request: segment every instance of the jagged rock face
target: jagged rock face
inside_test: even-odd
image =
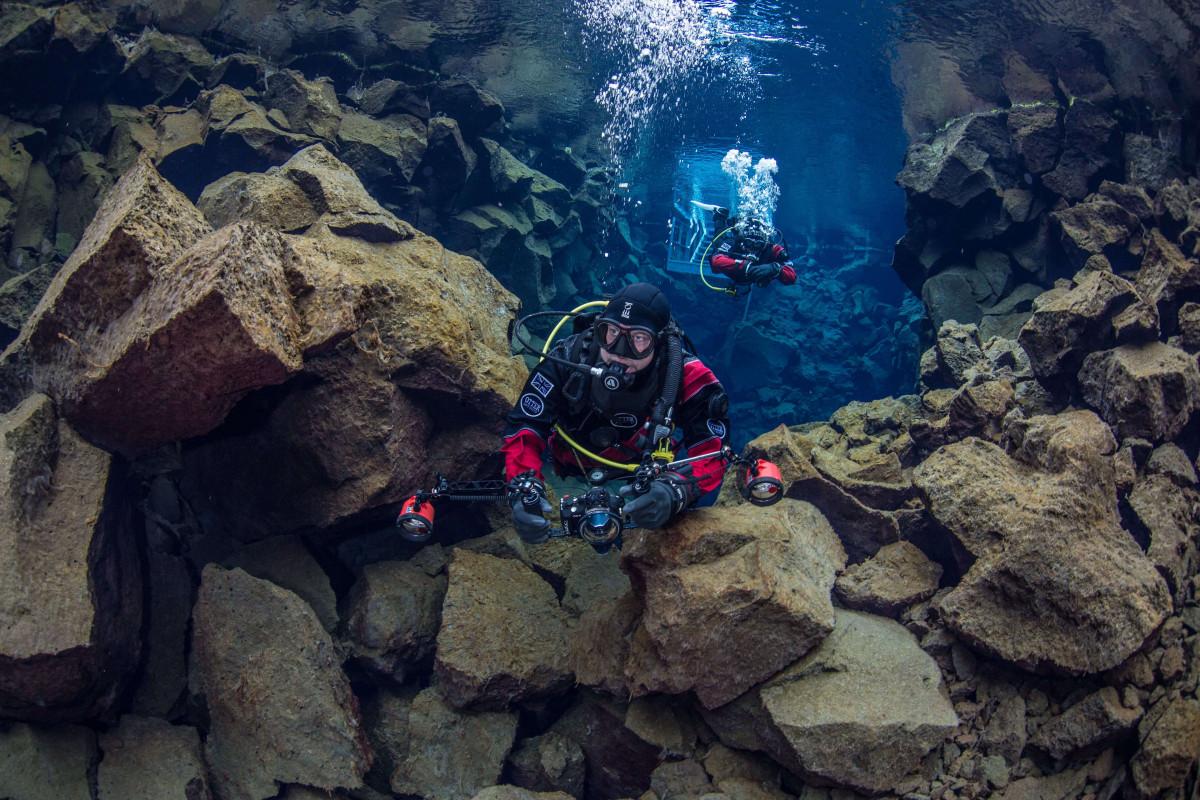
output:
[[[449,583],[442,611],[442,625],[438,634],[435,669],[447,700],[456,707],[503,708],[514,702],[555,694],[569,684],[572,676],[567,667],[567,620],[550,585],[521,563],[457,549],[448,568]]]
[[[1085,697],[1063,713],[1040,726],[1030,743],[1055,759],[1062,759],[1085,750],[1099,750],[1115,742],[1137,725],[1142,713],[1140,708],[1131,709],[1123,706],[1116,690],[1111,687],[1106,687]]]
[[[0,471],[4,488],[0,495],[0,536],[6,553],[0,575],[0,706],[7,717],[43,721],[87,719],[109,715],[139,661],[142,617],[142,582],[132,535],[135,518],[124,485],[124,470],[110,455],[84,442],[66,422],[57,418],[50,398],[33,394],[15,409],[0,417]]]
[[[1171,609],[1166,585],[1127,532],[1117,526],[1114,469],[1107,457],[1116,449],[1110,431],[1090,412],[1073,412],[1055,417],[1035,418],[1014,432],[1014,459],[995,445],[971,438],[937,451],[915,471],[914,480],[927,499],[931,513],[976,560],[957,587],[938,603],[949,627],[974,646],[1025,669],[1072,674],[1088,674],[1114,667],[1143,645]]]
[[[441,609],[447,586],[447,577],[443,574],[430,575],[426,570],[406,562],[382,562],[367,566],[347,597],[346,604],[345,627],[356,657],[360,662],[400,683],[406,676],[406,667],[417,664],[432,655],[441,619]]]
[[[98,755],[95,732],[88,728],[74,725],[47,727],[17,723],[0,733],[0,792],[7,797],[35,800],[91,800],[92,796],[88,775],[94,768]]]
[[[551,731],[578,745],[584,753],[587,779],[583,797],[587,800],[613,800],[617,798],[638,797],[650,788],[651,776],[660,759],[660,747],[647,741],[628,727],[625,721],[627,709],[622,703],[581,692],[575,701],[552,726]]]
[[[552,732],[525,740],[515,749],[510,758],[512,780],[520,787],[535,791],[557,791],[564,792],[572,797],[580,797],[584,792],[585,764],[583,752],[579,745],[560,735]]]
[[[148,717],[124,716],[117,727],[100,737],[100,748],[104,755],[97,775],[98,797],[102,800],[125,798],[129,800],[176,797],[192,800],[209,800],[211,796],[198,732],[195,728],[171,725],[163,720]]]
[[[359,787],[371,761],[371,751],[361,725],[358,707],[328,634],[310,607],[294,594],[244,572],[211,565],[205,568],[194,613],[193,660],[211,721],[205,755],[219,796],[259,800],[276,795],[279,783],[297,783],[328,790]],[[311,751],[324,754],[319,760],[308,756]]]
[[[517,719],[516,714],[501,712],[463,712],[450,707],[432,686],[416,695],[408,710],[406,733],[407,754],[397,764],[390,780],[392,791],[398,794],[466,800],[481,790],[497,782],[516,733]]]
[[[1179,487],[1166,475],[1150,474],[1135,484],[1128,497],[1129,507],[1148,533],[1149,541],[1146,553],[1166,580],[1174,596],[1178,598],[1189,576],[1196,572],[1197,558],[1195,539],[1197,527],[1193,510],[1200,499],[1194,490]]]
[[[1181,789],[1189,773],[1200,756],[1200,703],[1193,699],[1187,699],[1177,696],[1168,696],[1159,701],[1150,711],[1139,726],[1140,749],[1132,760],[1131,771],[1135,787],[1142,798],[1153,798],[1171,790]]]
[[[931,561],[915,546],[908,542],[897,542],[883,547],[874,557],[849,568],[837,578],[836,590],[839,597],[847,607],[893,617],[912,604],[929,598],[935,593],[943,570],[941,566]]]
[[[630,538],[622,555],[623,568],[627,570],[646,608],[640,623],[647,649],[635,649],[625,670],[635,695],[651,691],[678,693],[693,690],[708,709],[722,705],[816,646],[833,627],[833,611],[829,596],[836,571],[844,565],[844,552],[826,521],[814,507],[803,503],[788,502],[766,509],[749,506],[716,509],[687,515],[670,527],[670,536],[645,533]]]
[[[851,611],[838,611],[834,630],[816,650],[732,704],[704,716],[725,743],[732,747],[760,749],[794,772],[872,795],[890,790],[904,775],[917,769],[920,759],[957,727],[958,719],[941,686],[941,675],[934,661],[919,648],[913,636],[893,621]]]
[[[1158,341],[1140,345],[1124,345],[1111,350],[1093,352],[1086,357],[1079,373],[1079,381],[1084,399],[1111,425],[1121,438],[1136,437],[1158,442],[1173,438],[1182,431],[1191,417],[1200,394],[1200,368],[1193,357],[1178,349]]]

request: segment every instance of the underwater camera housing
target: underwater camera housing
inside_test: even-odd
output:
[[[783,487],[781,471],[777,465],[763,459],[756,458],[748,461],[745,465],[745,469],[742,475],[742,495],[750,503],[757,506],[771,506],[783,498]]]
[[[607,553],[613,545],[619,542],[624,528],[621,512],[624,504],[624,499],[601,486],[593,486],[580,497],[565,496],[560,499],[560,512],[563,536],[577,535],[589,544],[599,553]]]

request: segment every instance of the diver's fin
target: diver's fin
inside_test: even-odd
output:
[[[712,212],[717,210],[722,207],[717,205],[705,203],[697,200],[691,200],[690,203],[705,211]]]

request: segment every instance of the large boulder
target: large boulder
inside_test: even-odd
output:
[[[712,709],[731,700],[815,647],[833,627],[833,609],[829,598],[836,572],[845,564],[844,552],[829,524],[813,506],[797,501],[771,507],[723,507],[687,515],[673,525],[668,535],[644,532],[631,536],[621,557],[645,606],[641,624],[651,653],[633,654],[626,669],[635,695],[650,692],[681,693],[693,689],[703,705]]]
[[[1146,238],[1145,252],[1136,280],[1137,291],[1151,304],[1156,306],[1163,321],[1164,330],[1169,333],[1174,332],[1180,306],[1185,299],[1193,297],[1200,288],[1200,261],[1194,258],[1187,258],[1175,244],[1165,237],[1159,229],[1155,228],[1150,230]]]
[[[518,786],[535,791],[562,791],[574,797],[582,797],[585,775],[585,761],[582,749],[578,744],[556,733],[548,733],[522,741],[509,758],[511,778]]]
[[[433,574],[410,562],[388,561],[367,565],[346,599],[345,628],[356,660],[370,668],[401,683],[405,680],[407,669],[432,656],[441,618],[441,609],[447,586],[445,574]]]
[[[342,112],[332,80],[325,78],[309,80],[301,73],[295,70],[288,69],[278,71],[266,78],[266,90],[263,97],[269,107],[283,111],[290,129],[328,141],[334,141],[338,133]]]
[[[552,695],[569,687],[573,678],[567,666],[568,633],[566,617],[551,586],[521,562],[456,549],[448,569],[449,583],[442,611],[442,625],[437,638],[435,669],[447,700],[456,707],[503,708],[512,703]]]
[[[937,591],[943,568],[930,560],[911,542],[898,542],[884,546],[873,558],[850,567],[837,578],[836,589],[839,598],[849,608],[895,617],[912,604],[928,599]]]
[[[90,439],[110,449],[128,453],[143,452],[165,443],[207,433],[219,425],[238,400],[252,389],[282,382],[301,367],[301,330],[291,300],[285,268],[292,256],[281,234],[252,223],[239,223],[208,235],[161,272],[124,315],[101,336],[89,340],[90,370],[60,376],[48,389],[59,402],[64,414]]]
[[[1057,164],[1054,169],[1042,176],[1043,184],[1052,191],[1069,199],[1076,200],[1084,198],[1091,189],[1097,175],[1107,169],[1120,154],[1116,145],[1118,122],[1101,106],[1086,100],[1078,100],[1070,105],[1063,117],[1063,147]]]
[[[1200,398],[1200,370],[1193,356],[1161,342],[1156,341],[1138,345],[1123,345],[1116,348],[1092,353],[1085,358],[1079,373],[1079,381],[1084,399],[1110,424],[1121,438],[1136,437],[1158,442],[1174,438],[1187,424]]]
[[[896,180],[910,195],[920,195],[961,208],[984,192],[995,191],[1006,184],[1012,156],[1012,145],[1004,118],[993,115],[966,115],[954,121],[930,143],[913,145],[908,151],[904,168]]]
[[[1138,216],[1124,206],[1104,196],[1094,195],[1086,201],[1050,214],[1051,218],[1060,226],[1064,248],[1076,269],[1082,267],[1091,256],[1101,255],[1119,263],[1122,250],[1129,240],[1140,232],[1141,224]]]
[[[1131,771],[1137,794],[1144,799],[1158,797],[1171,790],[1181,790],[1200,756],[1200,702],[1175,695],[1169,695],[1158,701],[1139,725],[1140,748],[1131,761]]]
[[[1022,157],[1027,171],[1038,176],[1054,168],[1060,152],[1062,135],[1057,108],[1043,105],[1033,107],[1011,108],[1007,114],[1007,126],[1012,139],[1014,150]]]
[[[1127,708],[1122,704],[1117,690],[1112,687],[1105,687],[1083,698],[1059,715],[1048,720],[1041,725],[1028,742],[1058,761],[1081,752],[1088,753],[1097,752],[1115,743],[1134,730],[1142,716],[1141,707]]]
[[[621,702],[602,698],[587,692],[580,692],[574,702],[551,727],[550,731],[577,745],[583,751],[586,767],[585,800],[610,800],[616,798],[640,797],[650,787],[651,775],[662,759],[661,747],[646,740],[626,725],[627,707]]]
[[[23,800],[93,800],[89,777],[93,773],[98,755],[95,732],[88,728],[74,725],[38,726],[16,723],[0,732],[0,796]]]
[[[295,594],[237,569],[227,570],[211,564],[205,568],[193,619],[193,654],[198,686],[205,700],[210,720],[206,757],[218,795],[259,800],[275,796],[279,783],[297,783],[328,790],[359,787],[371,761],[371,750],[362,727],[357,704],[330,637],[311,608]]]
[[[1114,344],[1113,318],[1139,299],[1133,284],[1109,272],[1089,272],[1071,290],[1047,294],[1041,302],[1035,303],[1034,313],[1018,334],[1019,342],[1028,355],[1034,373],[1041,379],[1053,383],[1072,379],[1086,356],[1094,350]]]
[[[513,712],[463,712],[450,707],[433,686],[418,693],[407,710],[405,756],[398,760],[390,779],[391,790],[397,794],[454,800],[467,800],[484,788],[495,784],[499,779],[516,734],[517,718]]]
[[[1147,641],[1171,609],[1166,584],[1133,540],[1117,523],[1115,472],[1111,459],[1116,445],[1108,428],[1091,412],[1071,412],[1063,415],[1033,418],[1010,432],[1015,460],[994,444],[971,438],[938,450],[914,471],[914,479],[932,514],[975,561],[958,586],[939,601],[947,625],[973,646],[1028,670],[1079,675],[1099,672],[1119,664]]]
[[[912,634],[894,621],[856,612],[838,610],[834,630],[816,650],[738,700],[704,716],[724,742],[732,747],[762,750],[795,774],[874,795],[892,790],[902,778],[919,767],[921,758],[954,732],[959,722],[943,687],[941,674],[934,660],[921,650]]]
[[[1195,574],[1197,562],[1196,544],[1197,526],[1194,511],[1200,499],[1194,490],[1179,487],[1166,475],[1150,474],[1135,483],[1128,496],[1129,507],[1149,536],[1146,554],[1159,570],[1176,596],[1185,589],[1189,576]]]
[[[198,732],[194,727],[174,726],[163,720],[148,717],[124,716],[117,727],[101,735],[100,746],[103,756],[97,773],[98,800],[160,800],[164,798],[186,798],[190,800],[210,800],[211,796]]]
[[[0,419],[0,539],[7,555],[0,570],[0,709],[6,717],[42,721],[90,719],[107,715],[115,706],[138,663],[141,649],[142,597],[141,572],[132,536],[134,517],[122,470],[109,454],[83,441],[66,422],[58,419],[49,397],[34,394]]]
[[[115,185],[64,266],[58,272],[17,339],[0,357],[6,365],[23,365],[30,370],[33,383],[55,397],[60,386],[70,385],[98,359],[97,344],[104,341],[102,334],[129,310],[140,294],[188,248],[212,230],[192,204],[158,174],[148,159],[143,158]]]
[[[338,132],[338,139],[341,145],[340,155],[366,183],[374,185],[389,185],[410,183],[425,153],[426,145],[426,126],[420,119],[402,114],[382,121],[362,114],[348,113],[343,117]]]

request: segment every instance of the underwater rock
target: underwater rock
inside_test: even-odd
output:
[[[1179,146],[1168,146],[1156,138],[1138,133],[1126,132],[1123,141],[1123,161],[1125,165],[1125,179],[1127,183],[1142,187],[1157,192],[1173,180],[1181,179],[1184,175],[1180,160]]]
[[[514,740],[518,721],[516,713],[490,712],[466,712],[457,710],[446,703],[436,688],[430,687],[417,694],[409,707],[406,732],[407,752],[404,758],[398,761],[390,781],[392,791],[398,794],[442,798],[449,800],[468,800],[483,788],[494,785],[499,779],[507,756]]]
[[[1178,349],[1157,341],[1136,345],[1125,345],[1088,354],[1079,372],[1079,384],[1084,398],[1116,431],[1121,438],[1133,436],[1159,442],[1174,438],[1187,424],[1200,396],[1200,371],[1194,358]]]
[[[1028,742],[1057,760],[1099,751],[1117,742],[1136,727],[1142,715],[1141,708],[1129,709],[1122,705],[1117,689],[1113,687],[1105,687],[1084,697],[1061,714],[1044,722]]]
[[[426,410],[390,380],[378,359],[347,342],[340,349],[320,359],[310,359],[306,369],[317,381],[304,381],[286,394],[258,429],[205,442],[185,452],[182,488],[191,503],[220,512],[224,531],[239,541],[248,542],[303,529],[336,525],[370,509],[401,501],[416,486],[428,482],[431,464],[410,456],[427,448],[434,424]],[[272,468],[282,460],[290,466],[286,471]]]
[[[1094,195],[1087,200],[1064,210],[1052,212],[1050,216],[1060,227],[1064,249],[1077,269],[1082,266],[1091,255],[1104,255],[1115,261],[1128,241],[1141,231],[1140,220],[1134,212],[1106,197]]]
[[[427,92],[405,83],[390,78],[386,78],[366,87],[358,103],[359,109],[374,117],[385,117],[392,114],[405,114],[414,116],[421,120],[430,120],[431,111]]]
[[[1185,257],[1178,247],[1164,236],[1159,229],[1151,229],[1146,237],[1145,252],[1135,283],[1139,294],[1147,302],[1157,307],[1164,334],[1170,335],[1175,332],[1180,304],[1200,289],[1200,261]]]
[[[103,157],[96,153],[82,152],[70,157],[62,167],[57,177],[58,197],[58,212],[55,251],[62,257],[73,256],[87,228],[97,215],[101,199],[111,202],[116,193],[108,193],[114,182],[112,177],[105,168]],[[182,237],[184,247],[197,237]],[[168,228],[177,222],[171,221],[162,223]]]
[[[1117,450],[1111,432],[1093,413],[1080,411],[1026,420],[1006,430],[1015,459],[993,444],[970,438],[939,450],[914,470],[914,481],[927,500],[931,514],[977,559],[958,586],[939,602],[948,626],[972,645],[1023,668],[1039,672],[1089,674],[1113,667],[1141,646],[1162,621],[1171,605],[1166,585],[1130,536],[1117,525],[1115,471],[1109,456]]]
[[[730,747],[761,749],[795,774],[874,795],[887,792],[919,766],[921,758],[956,730],[958,719],[943,691],[941,673],[932,658],[921,650],[912,634],[894,621],[852,611],[838,610],[834,630],[814,651],[733,703],[704,715],[719,737]]]
[[[1129,282],[1111,273],[1103,272],[1088,272],[1071,290],[1044,295],[1035,305],[1033,314],[1019,333],[1018,340],[1029,357],[1032,368],[1037,377],[1049,383],[1063,383],[1073,379],[1085,358],[1096,349],[1111,346],[1116,336],[1111,325],[1114,317],[1138,299],[1138,294]]]
[[[214,66],[214,58],[197,40],[190,37],[167,34],[144,28],[130,51],[119,84],[121,98],[126,104],[140,106],[150,104],[165,105],[193,98],[207,85],[208,77]]]
[[[228,569],[239,568],[254,577],[269,581],[296,594],[308,603],[327,631],[333,631],[338,624],[337,600],[327,575],[299,537],[289,536],[275,538],[244,547],[223,561],[221,565]]]
[[[204,751],[217,795],[265,799],[278,793],[277,783],[299,783],[328,790],[359,787],[372,759],[371,750],[360,722],[358,706],[331,639],[310,607],[293,593],[237,569],[227,571],[213,564],[205,567],[194,612],[193,662],[211,721]],[[322,753],[320,760],[309,757],[312,751]]]
[[[505,708],[511,703],[556,694],[571,685],[572,676],[567,666],[568,632],[566,618],[551,587],[527,567],[517,562],[455,549],[448,571],[449,583],[442,611],[442,625],[438,634],[435,667],[445,699],[457,708]]]
[[[430,100],[430,107],[433,112],[441,112],[451,118],[459,121],[465,135],[472,138],[498,127],[504,120],[505,108],[494,95],[480,89],[468,81],[457,80],[439,82],[434,88]]]
[[[996,445],[972,437],[935,452],[913,470],[913,479],[932,513],[973,557],[980,557],[1012,540],[1032,536],[1051,525],[1071,531],[1076,526],[1101,526],[1114,524],[1116,511],[1113,469],[1104,457],[1116,451],[1115,443],[1107,427],[1092,412],[1074,412],[1045,420],[1057,424],[1049,437],[1055,448],[1066,446],[1080,454],[1061,455],[1056,451],[1042,456],[1042,463],[1032,463],[1037,456],[1032,455],[1038,434],[1028,433],[1018,453],[1025,462],[1015,460]],[[1042,418],[1033,418],[1030,425],[1046,427]]]
[[[702,765],[694,760],[687,759],[678,761],[668,761],[658,766],[651,775],[651,790],[658,798],[687,797],[700,797],[712,794],[716,791]]]
[[[0,733],[0,795],[25,800],[92,800],[89,778],[98,757],[95,732],[88,728],[74,725],[38,726],[15,723]]]
[[[385,120],[378,120],[362,114],[348,113],[342,118],[337,137],[340,146],[339,155],[365,183],[374,185],[404,183],[410,182],[425,153],[427,138],[425,124],[415,117],[407,115],[396,115]]]
[[[432,655],[441,621],[441,610],[447,587],[446,574],[429,575],[427,571],[408,562],[380,562],[366,566],[346,598],[345,631],[353,650],[355,659],[381,674],[402,684],[406,676],[406,668],[418,664]]]
[[[212,230],[188,200],[161,177],[145,157],[115,186],[67,263],[60,269],[19,336],[2,355],[5,362],[30,364],[33,384],[56,396],[90,370],[97,357],[95,332],[104,332],[129,310],[139,295],[190,246]]]
[[[128,710],[137,715],[170,718],[188,683],[187,652],[188,629],[194,598],[194,580],[184,559],[151,547],[146,555],[146,580],[148,584],[146,608],[147,618],[142,636],[145,647],[145,658],[140,680],[134,690]]]
[[[1150,474],[1135,483],[1128,497],[1129,508],[1148,533],[1149,540],[1146,554],[1166,580],[1174,596],[1179,597],[1189,577],[1195,573],[1198,561],[1194,541],[1198,532],[1193,511],[1200,499],[1195,491],[1178,488],[1167,476]]]
[[[486,788],[469,800],[571,800],[579,795],[572,795],[562,792],[532,792],[516,786],[501,785]]]
[[[10,329],[13,337],[18,333],[40,300],[55,274],[51,264],[43,264],[25,273],[14,277],[0,285],[0,325]]]
[[[11,250],[23,249],[29,254],[31,264],[36,263],[35,259],[45,251],[55,238],[55,222],[57,214],[56,186],[45,164],[36,160],[30,166],[12,225]]]
[[[1141,745],[1130,764],[1134,786],[1141,798],[1162,797],[1167,791],[1181,789],[1200,755],[1200,701],[1169,694],[1154,705],[1139,725],[1138,733]]]
[[[334,233],[374,243],[396,242],[411,238],[414,232],[410,225],[399,220],[380,206],[367,192],[353,170],[333,156],[323,145],[313,145],[297,153],[279,169],[279,176],[295,184],[306,194],[313,207],[323,215],[321,219]]]
[[[961,210],[972,200],[985,193],[994,192],[1014,183],[1008,173],[1011,169],[1012,145],[1004,119],[1000,116],[970,114],[953,121],[928,144],[916,144],[909,148],[904,167],[896,181],[911,197],[918,196],[945,202]]]
[[[949,268],[927,279],[921,287],[921,296],[935,328],[939,328],[947,322],[975,325],[981,321],[983,314],[980,303],[991,298],[991,290],[983,274],[972,268],[960,266]]]
[[[241,169],[246,169],[246,162],[256,163],[262,168],[283,163],[300,149],[312,145],[315,141],[313,137],[281,128],[273,121],[263,107],[250,101],[240,92],[227,86],[220,86],[201,94],[194,106],[205,116],[208,127],[205,143],[215,143],[217,157]],[[195,165],[196,172],[206,173],[199,165]],[[162,168],[167,171],[171,164],[163,163]],[[215,175],[223,174],[224,170],[218,170]]]
[[[127,453],[147,450],[167,442],[207,433],[218,425],[238,400],[252,389],[281,382],[301,367],[299,321],[292,306],[284,269],[291,256],[281,235],[251,223],[239,223],[205,237],[164,270],[104,334],[88,342],[89,370],[46,387],[56,394],[65,414],[87,437],[111,449]]]
[[[100,736],[100,748],[103,754],[97,776],[98,797],[102,800],[176,797],[191,800],[211,800],[206,769],[202,754],[199,732],[193,727],[172,725],[160,719],[127,715],[121,718],[118,726]]]
[[[1027,171],[1035,175],[1040,175],[1053,169],[1057,163],[1062,143],[1062,133],[1058,118],[1058,107],[1042,106],[1028,108],[1010,108],[1006,116],[1006,122],[1012,141],[1014,150],[1022,157]]]
[[[1117,121],[1099,105],[1086,100],[1077,100],[1068,107],[1063,118],[1063,148],[1056,167],[1042,177],[1043,184],[1050,190],[1071,200],[1082,200],[1091,190],[1094,177],[1112,166],[1119,156],[1119,131]]]
[[[838,577],[835,588],[838,596],[848,608],[875,613],[895,618],[908,606],[929,598],[937,591],[943,567],[931,561],[913,544],[903,541],[883,546],[874,557],[850,567]]]
[[[594,799],[640,797],[650,786],[651,774],[661,761],[660,749],[643,739],[626,725],[627,708],[623,703],[581,691],[574,702],[551,727],[550,731],[575,743],[583,750],[586,764],[586,781],[584,797]]]
[[[594,606],[583,613],[570,633],[568,664],[580,685],[592,687],[617,697],[626,697],[631,694],[624,668],[630,652],[629,638],[639,624],[642,611],[642,603],[631,589],[620,597],[606,604]]]
[[[270,226],[286,233],[302,233],[313,225],[321,214],[298,185],[275,174],[233,172],[204,187],[196,206],[215,229],[240,221],[251,221]]]
[[[435,117],[429,120],[427,134],[427,145],[423,159],[413,179],[415,183],[426,188],[429,198],[435,207],[449,207],[463,190],[475,170],[479,157],[464,141],[458,123],[450,117]]]
[[[142,614],[141,573],[130,532],[134,523],[133,508],[123,493],[123,471],[110,455],[86,443],[55,412],[52,401],[44,395],[32,395],[0,419],[1,460],[6,490],[0,494],[0,532],[7,550],[20,555],[6,560],[0,579],[0,655],[0,707],[6,717],[36,721],[103,719],[114,708],[139,661]]]
[[[635,696],[651,692],[681,693],[693,689],[704,706],[715,709],[815,647],[833,626],[833,611],[829,598],[836,572],[844,565],[844,553],[831,528],[816,509],[805,503],[788,502],[772,508],[722,507],[685,516],[672,525],[669,536],[646,533],[629,537],[621,559],[645,605],[641,625],[652,652],[648,660],[633,654],[625,670]]]
[[[585,759],[582,749],[574,742],[554,732],[549,732],[542,735],[523,740],[514,750],[509,759],[510,778],[517,786],[536,792],[563,792],[574,798],[583,797],[585,770]]]
[[[328,78],[308,79],[301,72],[285,68],[264,79],[267,85],[262,99],[270,109],[278,109],[284,114],[287,121],[286,129],[305,134],[330,142],[336,139],[341,120],[342,112],[332,81]]]

